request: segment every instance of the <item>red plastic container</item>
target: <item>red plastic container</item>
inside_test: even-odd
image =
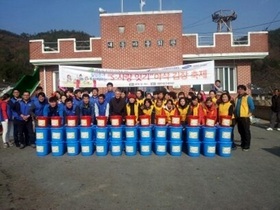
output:
[[[166,120],[167,122],[166,116],[161,115],[157,115],[156,118],[156,125],[159,126],[165,126],[166,124]]]
[[[66,123],[68,127],[76,127],[78,124],[78,117],[76,116],[66,116]]]
[[[47,117],[42,116],[38,116],[37,119],[37,123],[38,127],[47,127],[48,125],[49,118]]]
[[[98,116],[97,118],[96,116],[97,122],[97,126],[100,127],[105,127],[107,124],[107,117],[105,116]]]
[[[220,116],[219,122],[220,126],[226,127],[230,127],[232,122],[232,117],[230,116]]]
[[[54,127],[61,127],[62,125],[62,118],[58,116],[52,116],[51,119],[51,126]]]
[[[126,126],[131,127],[135,126],[136,124],[136,116],[132,115],[127,116],[125,117],[126,119]]]
[[[91,116],[81,116],[80,120],[81,118],[80,126],[83,127],[90,127],[91,125],[92,120]]]
[[[180,126],[181,124],[181,117],[178,115],[174,116],[176,115],[172,116],[171,117],[171,125],[174,126]]]
[[[111,116],[110,118],[111,122],[111,126],[116,127],[117,127],[121,126],[122,122],[122,116],[116,115],[115,116]]]
[[[216,117],[205,117],[205,126],[212,127],[214,127],[216,123]]]
[[[188,123],[189,126],[196,127],[200,125],[199,122],[199,117],[197,116],[193,116],[191,115],[187,117]]]
[[[145,126],[143,127],[147,126],[150,126],[150,122],[151,124],[150,119],[151,119],[149,115],[142,115],[139,117],[141,126]]]

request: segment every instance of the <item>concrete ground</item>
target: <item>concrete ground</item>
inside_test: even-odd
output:
[[[252,143],[250,151],[244,153],[240,148],[233,152],[232,157],[228,158],[219,157],[209,158],[202,156],[195,158],[191,158],[184,153],[181,157],[173,157],[169,155],[161,157],[155,155],[144,157],[139,155],[132,157],[123,156],[119,157],[113,157],[109,154],[105,157],[98,157],[94,155],[90,157],[76,156],[71,158],[66,154],[61,157],[53,157],[51,154],[45,157],[37,157],[35,150],[29,147],[22,150],[16,148],[0,149],[0,209],[123,209],[134,210],[149,209],[254,209],[280,209],[280,131],[265,131],[265,122],[261,121],[251,127],[252,137]],[[239,135],[235,131],[237,140]]]

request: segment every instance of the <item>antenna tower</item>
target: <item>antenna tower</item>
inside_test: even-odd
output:
[[[237,15],[234,10],[221,10],[214,12],[212,15],[212,21],[216,23],[217,23],[217,32],[222,32],[224,27],[225,27],[227,32],[232,32],[232,28],[231,23],[232,21],[236,20],[237,16]]]

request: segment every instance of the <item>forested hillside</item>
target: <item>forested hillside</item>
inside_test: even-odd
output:
[[[49,31],[32,35],[24,33],[19,35],[11,32],[0,29],[0,82],[2,83],[4,79],[6,83],[14,83],[18,81],[23,75],[32,73],[34,67],[29,64],[29,39],[43,39],[48,42],[56,42],[60,38],[75,38],[78,40],[85,41],[89,39],[90,35],[83,32],[76,31],[58,30],[59,31],[53,30]]]

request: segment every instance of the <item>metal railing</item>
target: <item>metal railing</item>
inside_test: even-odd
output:
[[[56,42],[44,42],[44,51],[48,52],[53,51],[58,51],[58,43]]]
[[[247,45],[248,43],[248,35],[246,34],[247,35],[243,34],[245,35],[239,34],[237,35],[233,35],[233,38],[234,42],[233,40],[234,43],[232,44],[237,45]]]
[[[90,41],[76,41],[76,50],[90,50]]]

